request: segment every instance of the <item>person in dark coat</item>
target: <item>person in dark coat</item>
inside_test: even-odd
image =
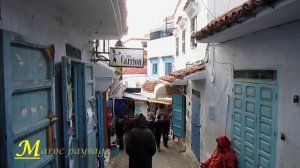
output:
[[[155,131],[154,133],[155,129],[155,116],[151,116],[150,119],[149,123],[148,121],[148,126],[151,131],[152,131],[152,132],[154,136]]]
[[[147,121],[143,114],[140,114],[137,118],[135,128],[132,129],[129,135],[128,140],[126,147],[126,152],[129,156],[129,168],[152,168],[152,157],[155,153],[156,152],[155,139],[151,131],[148,127],[147,125]]]
[[[157,121],[155,121],[155,138],[156,144],[158,151],[159,153],[160,151],[160,144],[162,132],[163,125],[163,121],[161,119],[161,115],[158,115],[157,117]]]
[[[168,148],[168,136],[170,127],[170,123],[168,115],[164,115],[162,127],[162,131],[163,141],[165,147]]]
[[[117,120],[116,125],[116,133],[118,141],[119,147],[120,145],[120,150],[123,150],[124,144],[123,140],[124,136],[125,129],[124,126],[124,121],[123,117],[121,117]]]

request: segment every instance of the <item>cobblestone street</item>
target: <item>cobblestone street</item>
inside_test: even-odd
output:
[[[161,147],[161,152],[156,151],[155,155],[153,156],[152,163],[152,167],[155,168],[198,168],[198,164],[195,160],[190,152],[180,152],[180,147],[179,143],[175,141],[171,141],[170,143],[169,141],[169,148]],[[128,158],[129,158],[125,151],[126,150],[124,150],[119,153],[119,155],[113,156],[110,157],[109,164],[104,167],[106,168],[128,168]]]

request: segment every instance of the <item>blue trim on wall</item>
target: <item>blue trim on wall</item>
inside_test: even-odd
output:
[[[162,57],[163,62],[166,63],[173,63],[174,61],[174,57],[172,56],[168,56],[170,57]]]
[[[151,58],[153,59],[150,58],[149,60],[151,64],[155,63],[159,63],[159,58]]]
[[[173,70],[174,61],[174,57],[173,56],[169,56],[167,57],[162,57],[162,59],[164,63],[164,74],[167,75],[172,72],[173,72],[174,68]],[[171,65],[171,69],[170,72],[167,68],[167,64],[170,63]]]
[[[159,60],[160,62],[159,58],[152,58],[154,59],[150,59],[151,67],[151,71],[150,69],[151,75],[152,76],[158,76],[159,72]],[[155,74],[153,74],[153,65],[156,64],[157,64],[157,73]]]

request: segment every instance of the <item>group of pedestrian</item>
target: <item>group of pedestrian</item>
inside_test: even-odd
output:
[[[153,116],[148,124],[148,122],[143,114],[140,114],[135,121],[135,127],[130,131],[128,139],[126,146],[126,152],[129,156],[129,168],[152,168],[152,158],[156,151],[156,147],[159,152],[160,150],[160,140],[162,134],[163,136],[164,147],[168,147],[167,140],[169,140],[164,138],[164,133],[169,130],[169,124],[167,116],[163,117],[159,114],[156,120]],[[210,158],[204,162],[199,165],[199,168],[237,168],[237,162],[235,153],[231,147],[230,140],[225,136],[221,136],[216,139],[217,146]],[[165,137],[168,138],[168,136]]]
[[[161,137],[163,137],[163,143],[166,148],[168,148],[168,136],[170,128],[170,121],[168,115],[163,115],[163,117],[162,119],[162,115],[158,115],[156,120],[154,116],[152,116],[150,121],[149,122],[149,128],[153,133],[155,136],[156,145],[159,153],[161,151],[160,147]]]

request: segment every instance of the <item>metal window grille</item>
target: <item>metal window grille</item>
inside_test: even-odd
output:
[[[237,70],[235,71],[234,72],[234,79],[251,79],[268,80],[276,80],[277,78],[277,71],[275,70]]]

